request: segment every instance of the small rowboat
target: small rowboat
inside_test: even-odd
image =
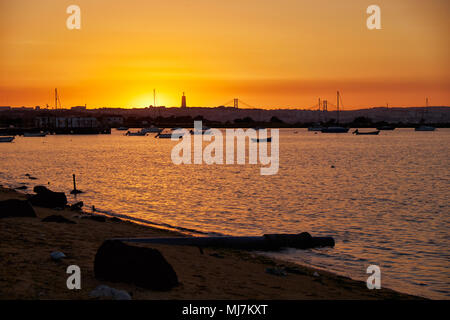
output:
[[[327,127],[329,128],[324,128],[320,131],[323,133],[347,133],[349,130],[349,128],[339,127]]]
[[[0,137],[0,143],[5,142],[12,142],[14,139],[14,137]]]
[[[353,134],[360,135],[378,135],[380,131],[380,130],[369,132],[359,132],[359,131],[357,128],[353,133]]]
[[[39,132],[35,132],[37,133],[25,133],[24,132],[23,137],[46,137],[47,133]]]
[[[435,127],[422,125],[420,126],[415,128],[415,131],[435,131]]]
[[[252,142],[271,142],[272,137],[271,139],[271,137],[267,138],[252,138],[252,140],[251,138]]]
[[[146,136],[147,134],[148,133],[140,131],[136,132],[131,132],[129,131],[124,135],[129,136]]]

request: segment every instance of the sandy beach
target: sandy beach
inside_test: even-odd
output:
[[[56,210],[34,207],[37,218],[14,217],[0,219],[0,299],[92,299],[88,294],[98,285],[103,284],[129,292],[133,299],[333,299],[415,299],[416,297],[386,289],[368,290],[365,283],[307,267],[267,258],[249,252],[221,249],[204,249],[202,254],[198,248],[161,245],[151,245],[161,252],[177,273],[181,285],[169,291],[161,292],[148,290],[124,283],[111,283],[97,280],[94,276],[94,258],[98,248],[106,239],[118,237],[156,237],[183,236],[182,234],[123,221],[115,221],[108,219],[104,222],[81,218],[88,214],[68,210]],[[78,265],[81,269],[81,290],[68,290],[66,286],[66,267],[73,264]],[[26,199],[26,195],[9,189],[0,188],[0,201],[8,199]],[[77,224],[42,222],[41,219],[54,214],[61,215]],[[265,269],[276,267],[290,270],[284,277],[267,273]],[[58,263],[49,258],[52,251],[63,251],[67,257]]]

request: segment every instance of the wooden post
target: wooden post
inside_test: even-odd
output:
[[[73,181],[74,189],[72,190],[77,191],[76,186],[76,177],[74,173],[73,176]]]

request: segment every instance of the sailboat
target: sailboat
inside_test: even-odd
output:
[[[415,128],[415,131],[435,131],[436,128],[432,126],[428,126],[423,124],[418,127]],[[424,114],[426,109],[428,112],[428,98],[426,98],[426,107],[424,111],[422,112],[422,116],[421,123],[424,123]]]
[[[308,131],[323,131],[321,130],[325,128],[321,126],[319,122],[320,122],[320,118],[321,104],[321,100],[319,97],[318,106],[318,122],[313,124],[312,126],[308,127]]]
[[[347,133],[349,130],[349,128],[347,128],[339,126],[339,112],[340,94],[338,90],[337,92],[337,126],[332,127],[324,128],[320,131],[323,133]]]

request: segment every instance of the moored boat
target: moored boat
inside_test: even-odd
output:
[[[435,131],[435,127],[423,125],[420,126],[415,128],[415,131]]]
[[[130,136],[146,136],[147,134],[148,133],[140,131],[136,132],[132,132],[128,131],[125,135]]]
[[[11,142],[13,141],[15,137],[0,137],[0,143],[5,142]]]
[[[24,132],[23,137],[44,137],[48,134],[47,133],[41,132],[36,132],[32,133],[25,133]]]
[[[162,139],[171,139],[173,135],[174,138],[182,138],[182,135],[169,133],[158,133],[159,134],[155,135],[155,138]]]
[[[322,128],[320,131],[323,133],[347,133],[349,130],[349,128],[346,128],[339,126],[339,119],[340,105],[341,99],[339,91],[337,91],[337,120],[336,122],[337,126]]]
[[[163,130],[159,128],[152,125],[151,127],[146,128],[142,128],[141,132],[150,133],[158,133],[162,131]]]
[[[271,142],[272,137],[267,137],[269,138],[253,138],[251,139],[253,143],[254,142]]]
[[[351,133],[354,133],[352,134],[359,135],[378,135],[380,131],[379,130],[375,131],[367,132],[359,132],[359,130],[357,129]]]
[[[326,128],[322,127],[324,126],[319,125],[314,125],[310,127],[308,127],[308,131],[321,131]]]
[[[394,130],[397,128],[395,127],[390,125],[387,125],[378,127],[377,126],[377,130]]]

